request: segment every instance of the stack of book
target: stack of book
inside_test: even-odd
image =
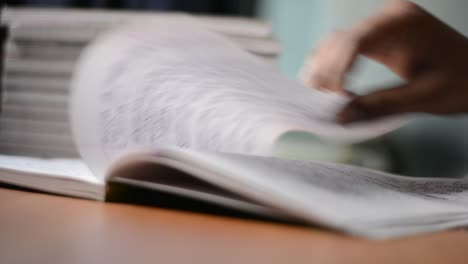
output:
[[[162,17],[192,17],[207,28],[225,36],[240,47],[268,63],[274,65],[279,54],[280,47],[277,41],[273,39],[270,25],[265,22],[247,18],[194,15],[180,13],[112,11],[102,11],[63,9],[6,8],[3,13],[2,22],[8,24],[10,31],[5,62],[5,72],[3,77],[4,93],[2,116],[0,120],[0,153],[46,157],[78,157],[71,135],[68,114],[68,107],[70,80],[77,60],[84,47],[99,35],[112,28],[123,24],[144,21]]]

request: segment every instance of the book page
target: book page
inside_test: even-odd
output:
[[[72,126],[76,141],[82,155],[97,174],[102,175],[111,160],[126,150],[134,148],[156,148],[167,146],[260,155],[271,155],[273,142],[283,133],[293,130],[307,131],[328,139],[343,142],[353,142],[380,135],[402,124],[401,120],[385,120],[368,124],[342,126],[334,122],[335,114],[349,99],[333,94],[325,93],[305,87],[283,77],[270,66],[241,50],[228,40],[206,30],[190,19],[161,19],[150,23],[133,25],[106,35],[87,48],[80,59],[72,81],[73,92],[71,106]]]
[[[293,217],[300,218],[312,223],[318,223],[349,232],[370,237],[390,237],[444,229],[468,223],[468,179],[418,178],[400,176],[352,166],[313,161],[304,161],[235,154],[206,152],[171,148],[173,149],[161,149],[151,155],[140,155],[147,162],[167,164],[185,171],[200,179],[263,204]]]
[[[101,200],[104,199],[105,189],[104,182],[97,179],[82,160],[74,159],[63,159],[65,158],[55,159],[35,158],[31,157],[10,155],[0,155],[0,182],[12,184],[23,187],[49,192],[79,197],[84,198]]]

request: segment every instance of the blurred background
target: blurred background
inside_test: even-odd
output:
[[[275,0],[200,0],[194,1],[172,0],[119,0],[115,1],[105,0],[7,0],[7,5],[14,7],[54,7],[105,8],[116,10],[141,10],[178,11],[199,14],[234,17],[245,17],[269,21],[275,37],[281,45],[281,51],[277,53],[279,59],[274,61],[281,72],[290,78],[295,78],[306,56],[322,37],[331,31],[348,27],[355,22],[371,14],[386,2],[385,0],[291,0],[287,1]],[[467,175],[468,169],[468,118],[464,116],[445,118],[426,115],[418,118],[410,124],[384,137],[379,144],[384,143],[391,156],[394,171],[414,176],[426,176],[459,177]],[[468,17],[465,12],[468,8],[468,0],[419,0],[416,2],[465,35],[468,35]],[[358,72],[351,77],[350,87],[360,92],[365,92],[380,84],[399,81],[397,77],[380,65],[367,61],[362,61]]]
[[[317,43],[324,35],[334,30],[345,28],[373,13],[388,1],[382,0],[302,0],[284,1],[276,0],[270,1],[266,0],[259,3],[259,16],[270,19],[273,23],[274,30],[281,42],[283,49],[280,65],[281,70],[290,77],[295,77],[304,57]],[[413,176],[446,177],[462,177],[468,174],[468,118],[463,116],[447,118],[431,116],[423,116],[406,126],[388,135],[385,139],[392,150],[397,172]],[[468,8],[468,0],[418,0],[414,1],[465,35],[468,36],[468,16],[464,13]],[[379,84],[398,81],[397,77],[380,65],[366,61],[361,66],[356,76],[352,76],[350,86],[354,89],[366,91]]]

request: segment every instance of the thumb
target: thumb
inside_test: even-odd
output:
[[[434,112],[434,108],[438,107],[440,96],[438,92],[444,90],[437,86],[438,82],[427,78],[423,78],[415,81],[411,83],[405,84],[388,89],[381,90],[362,96],[357,96],[337,114],[337,122],[344,124],[360,121],[369,120],[400,113],[411,112]]]

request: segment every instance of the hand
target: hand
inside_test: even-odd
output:
[[[383,64],[406,81],[403,85],[392,87],[362,96],[356,96],[337,116],[338,122],[345,123],[367,120],[404,112],[426,112],[438,114],[446,114],[468,112],[468,42],[466,38],[415,4],[407,1],[393,1],[376,15],[363,21],[346,31],[336,33],[324,41],[311,58],[307,74],[306,84],[312,87],[340,92],[345,92],[344,82],[345,76],[351,69],[358,55],[363,55]]]

